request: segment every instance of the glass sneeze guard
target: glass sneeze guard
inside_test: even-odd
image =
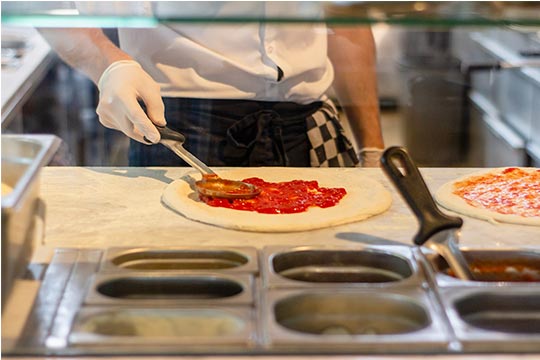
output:
[[[42,27],[152,27],[160,23],[191,22],[286,22],[290,23],[307,22],[323,22],[335,24],[383,23],[401,25],[482,26],[505,25],[540,26],[540,2],[531,1],[505,2],[492,1],[478,2],[459,1],[455,2],[423,1],[304,1],[294,2],[268,1],[214,1],[204,2],[182,1],[118,2],[24,1],[3,1],[2,6],[2,23],[12,25]]]

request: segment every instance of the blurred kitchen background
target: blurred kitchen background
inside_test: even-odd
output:
[[[381,23],[373,26],[378,58],[377,66],[383,133],[387,145],[405,145],[420,166],[469,166],[473,167],[518,166],[540,166],[540,40],[539,28],[514,26],[444,27],[400,27]],[[64,143],[54,163],[61,165],[94,166],[127,166],[127,138],[119,132],[107,129],[99,123],[95,110],[98,95],[95,86],[81,74],[71,69],[57,58],[37,32],[30,27],[2,27],[2,133],[46,133],[59,135]],[[115,29],[106,29],[107,34],[114,40],[117,35]]]

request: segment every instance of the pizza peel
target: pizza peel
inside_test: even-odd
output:
[[[204,196],[231,199],[248,199],[257,196],[260,192],[259,188],[251,184],[240,181],[225,179],[220,178],[216,173],[200,160],[184,148],[185,137],[184,135],[165,126],[156,126],[157,129],[161,136],[160,143],[172,151],[183,160],[202,174],[202,179],[195,183],[198,192]]]
[[[433,250],[445,259],[451,269],[459,279],[472,280],[473,276],[467,262],[459,249],[458,244],[460,236],[460,229],[463,223],[462,218],[449,216],[440,211],[430,193],[424,180],[417,167],[406,150],[402,147],[394,146],[385,150],[381,157],[382,168],[401,194],[418,219],[420,226],[418,231],[413,240],[416,245],[425,246]],[[402,167],[401,171],[398,166]]]

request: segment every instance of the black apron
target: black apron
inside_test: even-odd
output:
[[[357,166],[358,160],[349,140],[345,136],[333,107],[325,102],[316,102],[306,105],[289,102],[268,102],[245,100],[224,100],[173,98],[164,98],[167,127],[180,132],[186,136],[184,147],[209,166],[251,167],[258,166],[282,166],[299,167],[322,166]],[[129,166],[189,166],[163,145],[146,145],[131,139],[129,154]]]

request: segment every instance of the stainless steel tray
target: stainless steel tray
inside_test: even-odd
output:
[[[206,351],[212,347],[212,352],[229,351],[254,347],[257,339],[253,308],[247,307],[224,307],[184,306],[169,308],[104,307],[85,307],[78,313],[68,340],[69,344],[82,347],[89,346],[108,347],[113,353],[123,353],[136,347],[141,351],[155,351],[156,347],[162,350],[167,347],[171,351],[182,351],[189,348],[199,351]]]
[[[437,286],[442,288],[450,286],[464,287],[495,286],[499,286],[504,285],[505,287],[522,286],[526,284],[533,287],[540,287],[540,248],[536,249],[532,248],[525,249],[511,248],[495,248],[473,249],[461,249],[476,279],[469,281],[465,281],[452,276],[449,272],[448,264],[438,255],[430,250],[422,249],[422,255],[427,261],[427,266]]]
[[[263,283],[265,287],[315,287],[328,286],[341,288],[346,287],[368,287],[421,286],[424,278],[409,246],[391,246],[319,247],[308,246],[290,247],[279,246],[275,247],[264,247],[262,255],[263,267]]]
[[[93,280],[84,304],[101,305],[129,305],[134,307],[144,305],[163,306],[170,305],[189,304],[224,305],[229,304],[248,305],[253,304],[253,280],[251,275],[245,274],[222,274],[215,272],[197,272],[177,274],[149,272],[135,272],[127,274],[117,274],[105,273],[96,275]]]
[[[264,337],[268,347],[317,353],[326,351],[337,352],[359,351],[363,353],[404,353],[443,352],[447,350],[449,338],[444,326],[444,321],[433,304],[428,293],[417,289],[402,290],[374,291],[370,289],[329,289],[312,289],[297,290],[265,290],[263,308]]]
[[[460,288],[450,287],[441,290],[441,298],[453,329],[464,351],[479,352],[540,352],[540,290],[527,286],[508,288],[499,287],[481,288]]]
[[[245,272],[257,274],[258,270],[257,248],[245,247],[227,247],[221,248],[217,247],[199,248],[195,249],[187,247],[154,248],[150,247],[137,248],[129,247],[114,247],[106,250],[100,270],[104,272],[123,271],[142,271],[173,272],[192,271],[196,270],[228,272]]]
[[[231,272],[230,268],[162,271],[152,268],[145,271],[104,266],[119,257],[110,254],[132,254],[128,249],[107,252],[97,249],[58,249],[46,273],[31,316],[15,354],[100,355],[178,355],[227,354],[249,355],[368,354],[540,353],[540,291],[537,285],[500,282],[463,282],[443,279],[430,264],[429,255],[408,246],[362,246],[358,247],[283,246],[266,248],[260,252],[259,271]],[[190,254],[189,259],[207,258],[208,253],[229,254],[238,248],[219,247],[214,252],[207,248],[182,249],[182,254]],[[399,276],[381,277],[379,267]],[[283,272],[294,275],[294,280],[283,276]],[[225,326],[214,332],[216,323]],[[153,249],[155,255],[165,252]]]
[[[48,164],[60,144],[60,139],[52,135],[1,135],[1,142],[2,185],[9,187],[5,193],[3,188],[1,199],[2,210],[1,221],[1,244],[2,264],[1,268],[2,278],[2,304],[6,303],[14,279],[22,275],[31,255],[32,249],[32,238],[29,234],[35,217],[39,211],[39,181],[41,168]]]

